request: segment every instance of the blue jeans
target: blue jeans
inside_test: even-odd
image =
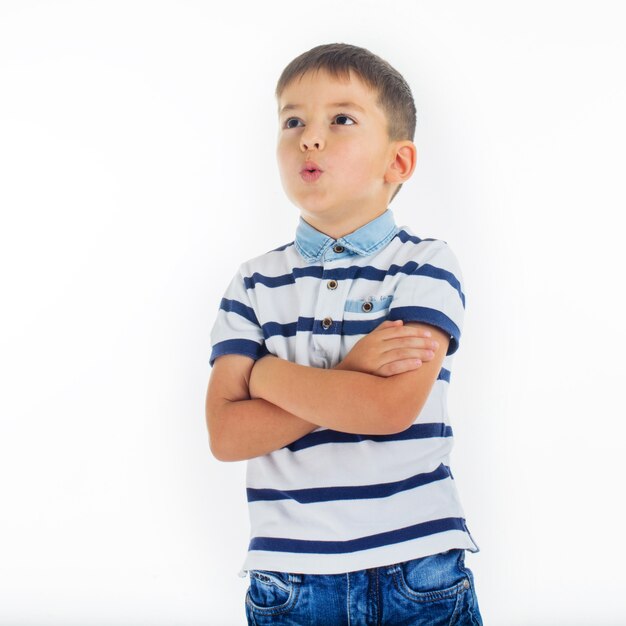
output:
[[[250,582],[245,601],[248,624],[259,626],[271,625],[308,626],[483,626],[474,586],[473,574],[464,564],[465,550],[455,549],[446,552],[382,567],[332,575],[300,574],[262,570],[249,570]]]

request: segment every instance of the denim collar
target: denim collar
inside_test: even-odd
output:
[[[329,260],[329,255],[323,256],[329,248],[339,245],[352,254],[358,254],[364,256],[371,254],[386,245],[399,230],[396,225],[393,213],[389,208],[386,211],[380,215],[346,236],[335,240],[331,237],[317,230],[301,217],[299,218],[294,245],[307,263],[317,262],[323,257]],[[331,257],[337,258],[344,254],[331,251]]]

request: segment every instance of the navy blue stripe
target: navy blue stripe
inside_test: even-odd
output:
[[[427,276],[439,280],[444,280],[450,284],[458,293],[465,308],[465,297],[461,289],[460,282],[453,273],[441,268],[428,264],[419,265],[414,261],[410,261],[401,266],[394,264],[390,265],[388,272],[389,275],[395,275],[398,273],[403,273],[409,275],[416,275]]]
[[[364,435],[337,431],[330,429],[312,432],[284,447],[294,452],[318,445],[337,443],[359,443],[365,441],[387,442],[440,437],[453,437],[452,427],[443,423],[436,422],[434,423],[422,423],[414,424],[405,430],[398,433],[383,435]]]
[[[451,374],[450,370],[447,369],[442,367],[440,370],[437,380],[443,380],[449,383]]]
[[[299,316],[297,323],[297,332],[304,331],[312,331],[314,324],[314,318],[310,317],[305,317]]]
[[[363,334],[369,334],[386,319],[392,320],[401,319],[405,321],[418,321],[431,324],[440,327],[453,337],[449,346],[447,354],[451,354],[458,348],[459,330],[457,325],[440,311],[423,307],[398,307],[390,309],[389,314],[367,320],[347,320],[333,321],[330,327],[326,328],[321,324],[323,320],[299,316],[298,321],[282,324],[275,322],[267,322],[261,326],[265,341],[274,336],[290,337],[295,335],[299,332],[310,332],[321,335],[342,335],[347,336]],[[258,319],[253,309],[237,300],[222,298],[219,309],[237,314],[259,326]],[[449,371],[446,379],[449,383]],[[440,371],[440,378],[443,378]]]
[[[259,283],[271,288],[285,286],[283,285],[294,284],[296,279],[306,277],[322,278],[324,274],[324,268],[320,266],[309,266],[300,268],[293,268],[293,272],[273,277],[268,276],[255,272],[249,277],[244,277],[244,284],[247,289],[253,289]]]
[[[241,316],[259,326],[259,323],[253,308],[248,306],[237,300],[233,299],[222,298],[219,308],[227,312],[233,312]]]
[[[261,326],[265,339],[275,336],[289,337],[294,336],[299,332],[311,332],[315,334],[334,335],[332,334],[347,335],[365,334],[370,332],[385,320],[387,316],[383,315],[382,316],[368,320],[363,321],[359,320],[333,320],[331,325],[327,329],[322,326],[323,320],[310,317],[299,316],[297,321],[282,324],[274,321],[266,322]]]
[[[286,500],[294,500],[302,504],[307,504],[330,501],[385,498],[401,492],[411,490],[441,480],[450,478],[449,468],[442,463],[436,469],[431,472],[420,473],[399,481],[384,483],[350,486],[309,488],[288,490],[282,490],[266,488],[247,488],[247,502]]]
[[[439,533],[455,530],[466,532],[464,518],[449,517],[425,522],[395,530],[344,541],[318,541],[269,537],[253,537],[249,544],[249,550],[259,550],[279,552],[333,554],[350,553],[407,541]]]
[[[283,324],[276,322],[267,322],[261,326],[265,340],[273,336],[277,336],[288,337],[296,335],[297,331],[302,330],[298,326],[298,322],[294,322]]]
[[[452,272],[429,264],[424,264],[411,273],[414,275],[421,275],[430,277],[435,279],[447,281],[458,293],[464,307],[465,309],[465,297],[462,291],[460,282]]]
[[[403,243],[407,243],[405,242],[409,241],[417,244],[423,241],[438,241],[434,238],[428,238],[422,239],[416,236],[409,235],[404,229],[400,229],[395,236],[399,238]],[[448,243],[445,240],[444,243]]]
[[[333,321],[332,325],[326,330],[322,325],[322,320],[309,317],[299,317],[297,322],[291,322],[283,324],[271,321],[260,326],[258,319],[253,309],[237,300],[233,299],[222,298],[219,308],[227,312],[233,312],[243,317],[261,328],[265,339],[278,335],[284,337],[295,336],[297,332],[310,332],[328,335],[338,334],[351,335],[369,333],[384,320],[385,316],[365,321]]]
[[[264,343],[260,344],[252,340],[242,339],[232,339],[219,342],[214,345],[209,360],[210,366],[212,367],[216,358],[222,355],[229,354],[239,354],[250,357],[256,360],[270,353]]]
[[[396,235],[400,239],[403,244],[409,241],[413,243],[419,243],[423,240],[416,236],[409,235],[404,229],[400,229]]]
[[[291,322],[282,324],[272,321],[262,324],[262,328],[265,340],[275,335],[285,337],[295,336],[297,332],[310,332],[321,335],[349,335],[366,334],[372,331],[386,319],[385,315],[367,320],[333,320],[331,325],[327,329],[322,326],[322,319],[315,319],[311,317],[304,317],[300,316],[296,322]]]
[[[339,281],[344,280],[354,280],[363,279],[372,281],[381,282],[389,275],[394,276],[399,273],[410,275],[421,275],[448,282],[458,293],[465,308],[465,298],[459,281],[454,274],[444,269],[428,264],[419,265],[414,261],[410,261],[402,265],[392,264],[386,271],[372,266],[353,266],[341,268],[325,269],[320,266],[310,266],[302,268],[293,268],[293,272],[273,277],[254,272],[250,277],[244,277],[244,284],[247,289],[252,289],[259,283],[270,288],[274,288],[292,284],[299,278],[310,277],[327,280],[334,279]]]
[[[344,320],[337,324],[341,324],[338,329],[339,334],[346,335],[368,334],[383,322],[387,317],[386,313],[381,316],[367,320]],[[321,332],[329,332],[323,330],[323,327],[319,327]]]
[[[455,338],[454,347],[455,351],[460,334],[458,326],[442,312],[424,307],[398,307],[390,309],[389,314],[366,320],[333,320],[331,325],[326,329],[322,324],[323,320],[306,317],[299,317],[297,322],[291,322],[283,324],[276,322],[267,322],[261,326],[265,340],[273,336],[279,336],[286,337],[295,336],[297,332],[311,332],[317,335],[342,335],[346,336],[370,333],[386,319],[402,319],[406,322],[414,321],[427,323],[439,327]],[[452,353],[449,346],[448,354]]]
[[[401,319],[405,322],[422,322],[436,326],[448,333],[451,337],[447,352],[447,355],[453,354],[457,350],[460,337],[460,329],[450,318],[440,311],[432,308],[416,306],[393,307],[392,303],[392,308],[389,310],[387,318],[392,321]]]

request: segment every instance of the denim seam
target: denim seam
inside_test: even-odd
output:
[[[347,585],[347,591],[346,606],[348,621],[348,626],[350,626],[351,622],[350,617],[350,580],[349,573],[346,573]]]
[[[468,590],[463,587],[462,592],[457,594],[455,605],[449,624],[449,626],[453,626],[457,622],[460,615],[461,601],[463,594]]]
[[[473,623],[479,626],[483,623],[477,619],[473,610],[477,602],[474,584],[472,577],[469,572],[464,563],[464,557],[465,555],[464,550],[461,550],[457,562],[459,568],[466,577],[469,584],[468,591],[471,599],[470,604],[467,608]]]
[[[375,571],[376,577],[376,585],[375,608],[376,614],[375,618],[376,620],[376,624],[380,624],[380,602],[379,579],[379,570],[377,567]]]
[[[252,570],[251,576],[260,581],[274,586],[286,592],[290,592],[290,586],[286,584],[277,576],[271,572],[264,570]]]

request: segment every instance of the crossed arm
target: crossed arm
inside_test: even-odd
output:
[[[211,451],[218,460],[227,461],[245,460],[281,448],[311,432],[320,426],[344,432],[364,434],[390,434],[403,431],[411,425],[421,410],[437,377],[448,348],[449,336],[436,327],[425,324],[411,322],[404,325],[429,330],[438,345],[431,360],[414,369],[386,377],[342,368],[324,369],[300,365],[268,354],[255,362],[249,357],[233,354],[220,356],[215,361],[207,391],[206,414]]]

